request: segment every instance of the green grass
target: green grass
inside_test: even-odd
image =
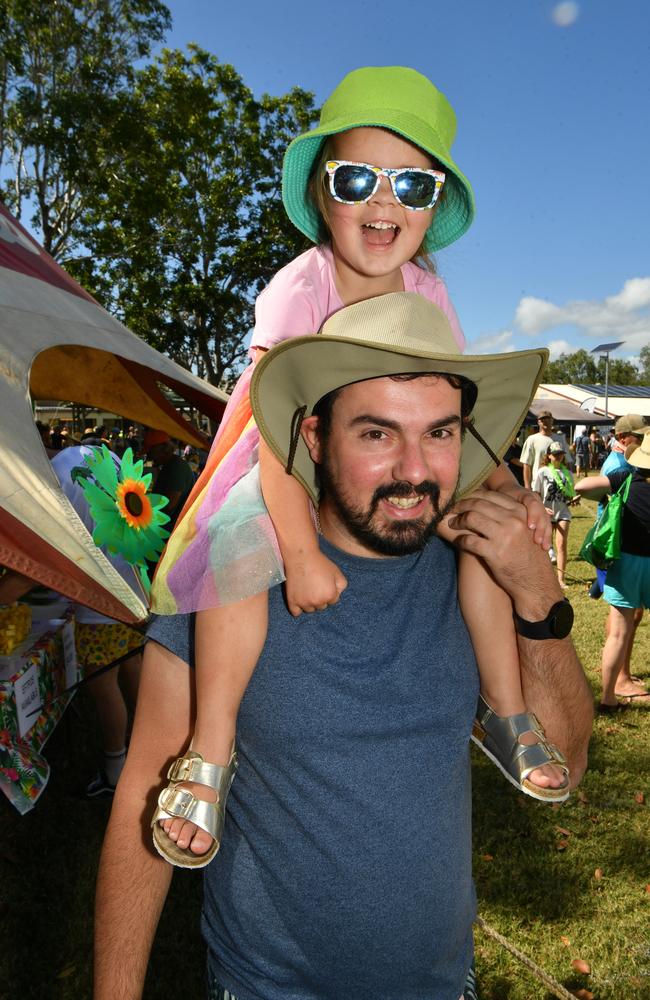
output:
[[[548,807],[516,792],[477,749],[473,749],[475,873],[480,912],[484,920],[571,990],[587,989],[599,1000],[650,1000],[650,851],[647,803],[636,801],[640,793],[648,800],[650,709],[637,707],[613,719],[605,717],[596,719],[590,754],[590,768],[578,793],[566,805]],[[83,1000],[91,997],[92,906],[98,857],[110,803],[80,798],[79,790],[96,765],[97,736],[90,702],[79,696],[69,709],[45,749],[53,771],[48,788],[32,812],[22,818],[4,798],[0,798],[0,924],[3,944],[0,960],[0,1000]],[[187,1000],[202,1000],[204,951],[199,935],[200,879],[194,873],[178,872],[162,919],[145,990],[145,1000],[167,1000],[180,994]],[[599,663],[608,606],[588,599],[585,587],[592,577],[591,566],[575,561],[575,553],[592,520],[595,505],[583,501],[570,530],[569,594],[576,612],[575,641],[594,691],[598,694]],[[476,932],[477,971],[483,1000],[548,1000],[552,996],[532,973],[478,928]],[[632,671],[650,680],[650,628],[647,615],[638,630]],[[570,962],[577,957],[589,963],[591,975],[575,973]]]
[[[481,917],[571,991],[586,988],[599,1000],[650,1000],[650,839],[648,833],[650,709],[637,706],[617,717],[596,717],[589,758],[589,769],[578,791],[567,804],[548,808],[512,790],[480,752],[473,749],[475,876]],[[596,504],[584,501],[576,511],[570,531],[567,576],[570,598],[575,610],[574,640],[596,697],[599,692],[599,665],[608,606],[586,595],[594,570],[574,557],[593,518]],[[551,995],[525,967],[478,929],[476,933],[477,964],[483,1000],[544,1000]],[[650,629],[646,613],[637,633],[631,671],[650,681]],[[570,962],[579,957],[592,967],[588,976],[575,973]]]

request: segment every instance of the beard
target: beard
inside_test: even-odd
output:
[[[439,484],[426,480],[418,484],[397,481],[377,487],[366,510],[351,502],[333,476],[326,455],[318,470],[322,499],[326,499],[343,524],[354,538],[381,555],[390,556],[402,556],[420,551],[434,534],[438,525],[455,503],[456,489],[441,507],[440,502]],[[428,515],[407,520],[374,523],[380,501],[388,497],[410,497],[416,494],[429,497],[432,510]]]

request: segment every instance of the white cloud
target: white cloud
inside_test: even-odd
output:
[[[515,316],[515,323],[522,332],[534,336],[559,326],[576,326],[581,340],[590,341],[581,345],[589,349],[602,342],[615,341],[625,341],[620,355],[638,354],[641,348],[650,343],[650,277],[627,279],[620,292],[602,300],[582,301],[578,300],[559,305],[533,297],[526,297],[520,300]]]
[[[569,27],[576,21],[579,15],[579,4],[570,0],[555,5],[551,13],[551,18],[558,27]]]
[[[555,360],[562,354],[569,354],[574,353],[576,349],[567,340],[554,340],[549,342],[546,346],[548,348],[550,355],[550,360]]]
[[[505,330],[497,333],[485,334],[467,343],[465,353],[474,355],[483,354],[497,354],[510,352],[517,349],[516,345],[512,343],[513,333],[509,330]]]
[[[634,278],[626,281],[621,292],[614,296],[609,297],[604,301],[609,305],[616,307],[620,307],[626,311],[633,311],[650,305],[650,277],[644,278]]]
[[[532,297],[524,297],[520,301],[516,311],[515,322],[524,333],[535,334],[558,325],[562,322],[560,309],[548,301]]]

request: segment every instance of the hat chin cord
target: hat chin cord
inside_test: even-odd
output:
[[[466,428],[479,443],[487,453],[497,467],[501,464],[500,460],[484,439],[477,430],[474,424],[474,418],[469,418],[465,425]]]
[[[290,442],[285,469],[286,473],[290,475],[292,473],[293,465],[297,448],[299,442],[302,423],[308,406],[304,405],[296,409],[292,417],[290,435]],[[474,419],[470,418],[465,422],[465,427],[479,443],[487,453],[497,467],[501,464],[500,460],[474,426]]]
[[[293,465],[297,448],[300,438],[300,434],[302,423],[306,414],[307,406],[303,405],[295,410],[291,422],[290,441],[285,470],[288,475],[292,474]]]

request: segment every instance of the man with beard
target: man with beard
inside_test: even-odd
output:
[[[546,357],[543,351],[474,358],[459,356],[445,316],[420,296],[398,293],[349,306],[327,321],[321,334],[285,342],[265,355],[252,379],[251,398],[258,427],[268,445],[315,498],[322,550],[340,566],[349,583],[339,602],[318,614],[290,616],[280,586],[269,591],[269,635],[238,715],[239,776],[230,796],[223,845],[206,870],[203,921],[211,1000],[398,1000],[471,1000],[475,902],[471,874],[469,742],[479,689],[476,664],[457,602],[454,550],[435,535],[435,526],[459,495],[453,525],[462,532],[458,545],[481,556],[513,602],[520,630],[537,636],[520,640],[526,700],[568,760],[574,785],[584,771],[592,700],[571,643],[554,616],[563,596],[546,554],[533,543],[524,507],[505,496],[471,492],[506,448],[528,407]],[[140,997],[148,953],[173,869],[145,848],[138,829],[160,777],[160,761],[185,750],[192,730],[191,675],[193,629],[188,619],[157,619],[151,628],[129,756],[116,795],[99,872],[96,921],[96,1000]]]

